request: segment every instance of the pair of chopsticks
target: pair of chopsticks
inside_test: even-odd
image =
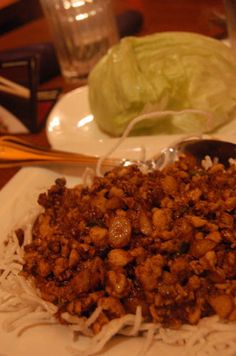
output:
[[[0,76],[0,91],[2,92],[11,94],[17,96],[27,99],[30,98],[30,91],[28,88],[23,86],[8,79],[2,76]]]

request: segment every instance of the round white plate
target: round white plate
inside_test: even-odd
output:
[[[48,139],[52,147],[56,149],[74,152],[78,152],[86,155],[99,156],[106,154],[116,143],[118,139],[111,137],[99,129],[91,113],[88,100],[88,87],[86,86],[74,90],[65,95],[60,99],[51,112],[48,119],[46,128]],[[111,156],[122,158],[131,158],[135,159],[144,158],[142,155],[145,149],[146,154],[145,158],[149,158],[163,148],[187,135],[157,135],[153,136],[146,136],[128,137]],[[217,131],[213,136],[223,139],[236,142],[236,119]]]

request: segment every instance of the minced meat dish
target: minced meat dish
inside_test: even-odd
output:
[[[43,299],[54,303],[58,308],[57,318],[62,322],[61,314],[67,312],[72,315],[88,318],[99,305],[103,310],[92,326],[93,333],[97,333],[111,320],[136,311],[137,306],[141,306],[144,320],[161,324],[167,327],[178,328],[184,323],[195,324],[203,317],[218,314],[221,318],[236,321],[236,306],[234,301],[236,294],[236,167],[232,165],[226,170],[222,164],[217,163],[207,170],[197,166],[192,157],[182,157],[179,161],[165,168],[161,171],[156,170],[146,174],[142,173],[137,166],[120,167],[106,173],[104,177],[96,177],[90,187],[79,185],[73,188],[67,188],[65,179],[58,179],[47,193],[40,194],[38,202],[45,209],[34,222],[32,243],[25,246],[25,262],[22,273],[27,278],[32,278]],[[17,231],[18,238],[22,240],[22,231]]]

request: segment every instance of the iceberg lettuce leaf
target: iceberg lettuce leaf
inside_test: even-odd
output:
[[[99,127],[106,132],[114,136],[118,136],[122,134],[130,121],[135,117],[143,113],[158,110],[171,110],[196,109],[208,111],[215,115],[210,127],[205,124],[206,118],[193,114],[181,116],[177,114],[158,121],[152,120],[139,123],[133,134],[154,133],[210,132],[230,121],[236,116],[236,54],[224,44],[219,41],[199,34],[183,32],[164,32],[142,37],[126,37],[113,47],[109,51],[92,70],[89,77],[89,100],[92,113]]]

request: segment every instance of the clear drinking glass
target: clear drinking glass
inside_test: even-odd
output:
[[[118,41],[118,33],[116,21],[110,0],[40,0],[49,25],[56,50],[62,74],[67,79],[75,79],[86,80],[89,73],[92,68],[97,62],[107,51],[110,47]]]

